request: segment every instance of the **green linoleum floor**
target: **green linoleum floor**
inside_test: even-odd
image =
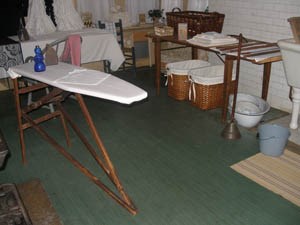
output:
[[[139,71],[137,78],[121,73],[121,76],[144,88],[149,94],[147,101],[126,106],[98,99],[87,97],[85,99],[95,123],[114,164],[123,185],[139,210],[136,216],[131,215],[112,200],[84,176],[32,130],[26,130],[25,135],[27,150],[28,165],[22,165],[21,161],[16,118],[12,93],[8,91],[0,93],[0,126],[9,146],[11,155],[4,170],[0,171],[0,183],[10,182],[19,183],[35,178],[40,178],[63,224],[78,225],[125,225],[129,224],[150,225],[294,225],[300,224],[300,208],[237,173],[230,168],[231,165],[258,152],[258,142],[254,131],[240,128],[242,139],[235,141],[224,140],[220,135],[224,125],[220,121],[221,110],[202,111],[193,107],[187,102],[179,102],[168,98],[164,87],[160,96],[155,95],[153,76],[147,71]],[[71,131],[72,147],[69,151],[75,155],[100,177],[107,181],[92,159],[88,157],[79,141]],[[62,129],[58,120],[53,120],[43,125],[52,136],[59,138],[60,143],[65,146]],[[81,117],[80,111],[73,99],[64,104],[86,134],[88,130]],[[281,112],[273,109],[266,119],[266,121],[278,116]]]

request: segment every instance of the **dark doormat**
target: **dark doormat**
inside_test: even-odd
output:
[[[17,186],[18,191],[29,216],[33,224],[34,225],[62,225],[59,218],[49,199],[47,194],[42,185],[40,179],[35,179],[25,183],[19,184]]]

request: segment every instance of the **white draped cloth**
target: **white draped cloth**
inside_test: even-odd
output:
[[[56,29],[50,17],[46,14],[44,1],[38,0],[31,0],[29,4],[28,11],[28,20],[26,24],[26,28],[30,36],[34,36],[46,34],[54,32]]]
[[[53,3],[54,12],[55,16],[55,20],[57,25],[57,30],[59,31],[78,30],[83,28],[84,26],[83,22],[82,22],[81,18],[75,9],[73,4],[71,0],[55,0]]]
[[[160,8],[159,7],[158,0],[149,0],[145,1],[137,0],[126,0],[126,10],[128,13],[130,17],[130,20],[131,24],[136,24],[139,22],[138,15],[142,13],[148,15],[148,11],[151,10]]]
[[[179,9],[183,10],[183,1],[181,0],[161,0],[161,9],[165,10],[163,12],[163,16],[166,17],[166,12],[170,12],[173,10],[171,9],[177,8],[181,8]]]
[[[113,1],[107,0],[77,0],[77,10],[79,13],[90,12],[92,13],[92,18],[94,23],[97,23],[99,19],[100,20],[102,21],[104,20],[108,20],[110,15],[110,9],[113,5]]]
[[[206,11],[204,10],[208,9],[209,4],[209,0],[189,0],[188,3],[188,10],[197,11]]]
[[[114,1],[110,0],[77,0],[77,9],[79,13],[90,12],[92,13],[93,18],[93,22],[97,23],[98,20],[110,20],[111,13],[111,8],[115,6]],[[129,19],[128,25],[129,24],[135,24],[139,23],[138,14],[143,13],[147,15],[149,10],[158,9],[159,7],[159,1],[157,0],[126,0],[125,2],[126,6],[125,8],[125,12],[128,13]]]

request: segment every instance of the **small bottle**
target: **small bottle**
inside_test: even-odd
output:
[[[41,48],[37,45],[34,50],[35,54],[34,59],[35,64],[34,65],[34,71],[37,72],[41,72],[46,70],[46,66],[43,60],[44,60],[43,54]]]

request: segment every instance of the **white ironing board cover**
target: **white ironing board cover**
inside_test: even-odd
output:
[[[67,91],[114,101],[125,104],[130,104],[134,102],[147,98],[147,92],[136,86],[128,82],[109,74],[94,70],[88,70],[84,68],[64,63],[59,63],[58,65],[48,66],[44,72],[34,72],[34,63],[28,63],[9,68],[8,73],[13,79],[21,76],[42,82],[61,89]],[[92,82],[88,80],[93,75]]]

